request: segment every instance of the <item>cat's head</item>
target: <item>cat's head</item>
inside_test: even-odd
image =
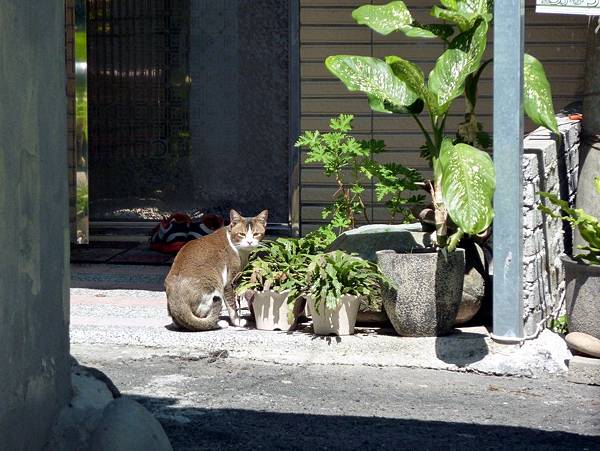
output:
[[[234,210],[230,210],[230,222],[228,229],[231,241],[234,246],[238,248],[250,248],[258,246],[265,234],[266,230],[268,214],[268,210],[264,210],[255,217],[244,217]]]

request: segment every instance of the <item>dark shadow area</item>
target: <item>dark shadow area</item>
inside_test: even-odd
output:
[[[599,449],[600,438],[570,433],[539,430],[521,427],[488,425],[389,418],[280,413],[233,409],[178,408],[174,399],[132,396],[151,411],[160,421],[176,451],[260,449],[267,450],[457,450],[467,449],[478,450],[585,450]]]
[[[447,363],[453,364],[462,368],[469,364],[482,360],[485,356],[489,354],[489,349],[485,341],[486,335],[472,332],[463,332],[455,328],[451,335],[436,338],[435,345],[436,357]]]
[[[175,256],[155,251],[148,247],[148,243],[128,242],[119,242],[101,241],[83,245],[72,245],[71,250],[70,259],[71,263],[98,263],[130,265],[147,265],[170,266]]]

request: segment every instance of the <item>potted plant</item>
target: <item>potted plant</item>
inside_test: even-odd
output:
[[[371,107],[375,112],[410,116],[415,120],[425,139],[422,155],[429,161],[433,171],[433,180],[426,182],[433,204],[436,234],[434,248],[409,249],[408,254],[381,252],[378,260],[384,273],[404,288],[384,297],[384,305],[392,323],[399,333],[411,335],[437,335],[447,333],[452,329],[453,317],[448,325],[440,322],[456,313],[462,297],[462,282],[464,275],[464,254],[457,247],[463,236],[475,236],[483,233],[490,227],[493,217],[492,201],[495,185],[494,165],[489,155],[475,146],[484,147],[485,136],[475,114],[479,77],[490,61],[482,61],[486,44],[488,25],[492,19],[492,2],[480,1],[452,0],[432,8],[431,16],[444,20],[444,24],[421,24],[415,21],[403,1],[394,1],[385,5],[364,5],[353,11],[353,19],[381,34],[401,32],[413,38],[440,39],[446,46],[436,62],[427,80],[421,69],[415,64],[398,56],[388,56],[384,59],[352,55],[338,55],[327,57],[325,64],[329,71],[341,80],[350,91],[360,91],[366,94]],[[534,57],[524,56],[524,110],[535,123],[545,126],[554,132],[558,131],[553,109],[550,88],[542,66]],[[466,108],[465,120],[453,139],[445,135],[446,123],[451,105],[458,97],[464,97]],[[412,330],[408,325],[423,322],[423,316],[418,312],[430,312],[430,328]],[[457,288],[448,292],[434,289],[441,281]],[[404,286],[411,280],[420,282],[411,285],[414,291],[410,292]],[[428,127],[421,119],[422,111],[430,122]],[[450,311],[448,315],[436,315],[443,309]],[[416,315],[408,320],[405,313]]]
[[[313,320],[314,333],[318,335],[349,335],[353,334],[361,297],[369,297],[378,294],[381,285],[385,280],[378,270],[376,265],[360,258],[340,251],[334,251],[329,253],[321,254],[312,257],[306,273],[307,297]]]
[[[301,240],[280,238],[274,241],[265,242],[263,246],[253,252],[250,257],[248,264],[236,279],[236,292],[240,295],[246,295],[247,291],[252,291],[251,296],[247,296],[251,310],[254,315],[257,329],[264,330],[288,330],[294,323],[296,314],[288,306],[298,303],[305,284],[305,270],[308,264],[308,255],[303,252]]]
[[[570,207],[567,201],[559,199],[556,195],[541,191],[540,196],[559,208],[556,211],[544,205],[540,205],[539,209],[553,218],[568,222],[574,230],[578,230],[582,238],[587,244],[577,246],[582,252],[572,258],[566,255],[561,258],[564,266],[566,289],[565,297],[568,331],[583,333],[600,339],[600,301],[598,297],[600,290],[600,224],[599,219],[586,213],[583,209],[575,209]],[[600,197],[600,178],[596,177],[594,182],[596,192]]]

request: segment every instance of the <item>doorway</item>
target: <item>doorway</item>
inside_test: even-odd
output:
[[[226,214],[231,207],[251,216],[266,207],[270,212],[270,227],[289,233],[291,222],[291,169],[294,161],[292,141],[295,137],[289,122],[295,96],[290,74],[290,55],[295,55],[293,33],[297,31],[292,10],[297,2],[274,0],[87,0],[87,25],[89,156],[89,210],[92,229],[123,227],[132,231],[132,224],[145,224],[150,227],[163,216],[176,211],[194,212],[209,211]]]

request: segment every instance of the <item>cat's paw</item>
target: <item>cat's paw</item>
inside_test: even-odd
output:
[[[222,329],[224,329],[229,327],[229,323],[225,320],[219,320],[217,324],[218,327]]]
[[[246,327],[248,323],[247,319],[239,318],[237,320],[233,320],[232,323],[234,326],[239,327]]]

